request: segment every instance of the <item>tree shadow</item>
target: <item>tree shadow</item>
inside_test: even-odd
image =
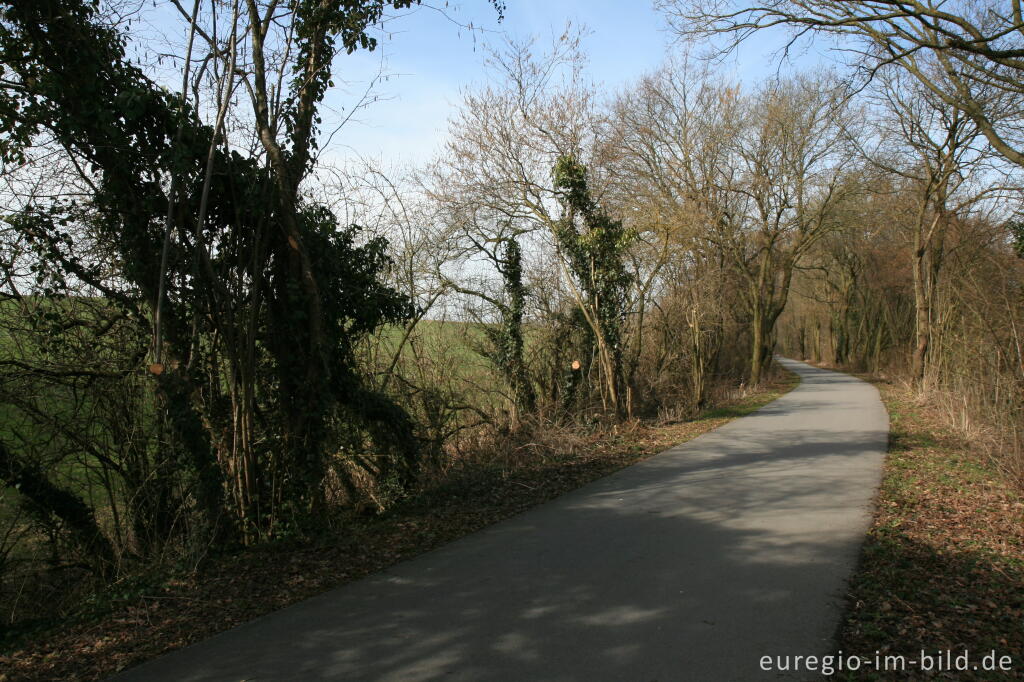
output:
[[[765,676],[757,667],[760,655],[824,653],[828,650],[840,608],[842,577],[855,558],[864,520],[851,524],[844,509],[871,481],[833,481],[865,452],[863,445],[820,439],[829,455],[813,457],[798,443],[774,449],[772,458],[736,443],[732,453],[703,463],[671,453],[601,480],[544,506],[370,578],[289,608],[137,669],[131,679],[509,679],[753,679]],[[802,475],[792,475],[786,462],[805,458],[816,465]]]
[[[922,650],[931,656],[950,650],[956,656],[969,651],[971,668],[946,672],[957,679],[1024,679],[1024,563],[977,549],[941,552],[892,528],[875,528],[863,546],[858,573],[851,583],[846,613],[836,640],[840,649],[873,658],[876,651],[905,657],[909,661],[918,661]],[[919,664],[907,664],[904,670],[869,670],[839,679],[875,680],[904,679],[933,679],[936,675],[922,671]],[[995,651],[995,659],[1011,656],[1011,670],[984,670],[984,657]]]
[[[758,412],[513,518],[378,574],[296,605],[129,671],[124,680],[304,679],[399,680],[454,679],[477,680],[733,680],[778,678],[758,667],[761,656],[831,653],[847,577],[854,565],[864,533],[886,443],[887,419],[881,405],[865,407],[875,389],[858,381],[829,392],[845,375],[813,373],[802,386]]]

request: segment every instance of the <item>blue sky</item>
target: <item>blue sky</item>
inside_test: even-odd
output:
[[[563,32],[568,22],[588,30],[582,47],[589,58],[588,77],[612,95],[640,76],[657,68],[671,52],[680,50],[651,0],[508,0],[504,21],[499,25],[494,7],[486,0],[423,0],[423,5],[388,20],[377,51],[340,55],[334,65],[336,87],[326,95],[323,112],[325,132],[331,132],[346,116],[382,69],[389,75],[372,89],[378,101],[360,110],[335,134],[325,152],[333,162],[355,156],[382,159],[389,164],[426,162],[444,143],[448,121],[461,98],[461,89],[484,83],[489,77],[484,65],[487,44],[499,47],[507,36],[521,42],[535,35],[539,49]],[[131,25],[134,51],[180,54],[185,34],[184,23],[167,2],[151,5],[142,20]],[[725,74],[749,84],[776,72],[772,51],[781,44],[779,35],[757,34],[721,66]],[[180,88],[179,62],[164,62],[168,87]],[[800,60],[806,65],[820,58]]]
[[[552,34],[560,35],[568,21],[587,27],[591,32],[584,45],[589,56],[591,77],[613,90],[643,72],[654,69],[663,59],[668,38],[649,0],[509,0],[505,19],[500,25],[493,7],[484,0],[468,0],[447,5],[448,18],[433,8],[420,7],[386,24],[387,33],[376,52],[342,56],[335,62],[336,83],[346,80],[349,85],[330,95],[328,105],[350,105],[365,89],[367,81],[380,69],[382,59],[391,76],[376,89],[383,100],[362,111],[335,137],[336,153],[344,155],[346,149],[366,156],[413,161],[424,160],[442,143],[449,116],[460,99],[460,89],[484,82],[488,78],[483,66],[486,44],[499,45],[506,34],[520,40],[536,34],[542,46]],[[473,32],[460,27],[451,20],[480,29]]]
[[[612,93],[644,73],[657,68],[672,48],[672,39],[650,0],[508,0],[505,21],[499,24],[493,7],[485,0],[465,0],[447,3],[448,19],[438,10],[422,6],[388,22],[380,48],[374,53],[362,52],[340,57],[335,64],[337,89],[325,101],[335,110],[325,117],[325,124],[343,115],[342,108],[351,106],[383,63],[390,77],[376,88],[382,100],[357,113],[333,140],[330,152],[341,157],[356,154],[391,162],[424,161],[443,143],[448,118],[460,99],[460,89],[484,82],[488,78],[483,66],[486,44],[499,44],[505,34],[521,40],[535,34],[543,40],[553,34],[560,35],[568,21],[590,29],[583,48],[589,57],[589,77]],[[774,42],[748,45],[722,68],[745,81],[774,70],[768,56]],[[483,29],[471,32],[454,24],[452,20]]]

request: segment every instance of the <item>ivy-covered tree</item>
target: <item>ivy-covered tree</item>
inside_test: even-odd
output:
[[[484,330],[490,344],[489,357],[504,379],[512,394],[512,402],[519,414],[528,414],[534,410],[536,403],[536,394],[530,378],[524,355],[524,341],[523,324],[526,306],[527,289],[523,281],[522,250],[515,235],[504,238],[501,257],[496,264],[503,281],[504,301],[496,301],[500,319],[497,325],[484,326]]]
[[[1024,259],[1024,222],[1015,220],[1007,223],[1006,228],[1009,233],[1011,244],[1018,257]]]
[[[70,161],[87,193],[32,199],[5,220],[33,247],[40,265],[36,296],[92,296],[102,301],[101,314],[115,320],[96,340],[103,344],[113,330],[132,328],[138,345],[125,351],[106,380],[127,385],[146,372],[155,410],[140,410],[136,418],[161,425],[132,446],[150,471],[125,493],[129,516],[150,518],[137,527],[218,539],[255,541],[290,525],[300,529],[319,521],[329,467],[342,477],[350,470],[340,454],[342,443],[375,451],[353,463],[373,477],[409,482],[416,474],[418,444],[411,419],[389,397],[370,389],[358,372],[353,350],[359,339],[382,325],[407,319],[412,313],[411,301],[382,282],[390,263],[383,239],[365,239],[357,226],[341,227],[332,213],[299,191],[316,162],[320,102],[330,86],[335,55],[376,46],[371,30],[388,9],[408,8],[418,0],[235,2],[230,29],[215,39],[194,13],[184,72],[188,84],[192,40],[206,39],[218,71],[215,123],[205,123],[192,93],[167,91],[126,57],[126,37],[107,23],[98,4],[87,0],[42,0],[0,4],[0,161],[9,166],[25,162],[42,146]],[[251,130],[258,152],[248,156],[226,140],[225,111],[237,87],[246,89],[252,101]],[[13,447],[6,447],[0,478],[10,486],[30,473],[45,491],[46,473]],[[121,455],[109,459],[116,475],[132,481]],[[175,516],[174,508],[186,510],[193,523],[157,522]],[[140,529],[124,542],[144,554]],[[282,75],[286,91],[274,91],[270,73]],[[37,377],[54,370],[34,364],[27,369]],[[76,397],[78,388],[67,381],[58,388]],[[48,492],[32,505],[65,498]],[[272,39],[278,29],[291,36],[285,44]],[[78,543],[104,554],[103,542]],[[65,329],[82,322],[65,318]]]
[[[592,197],[588,186],[586,167],[571,156],[567,155],[559,158],[553,170],[555,188],[560,194],[564,215],[555,225],[554,235],[570,287],[595,344],[602,378],[602,393],[606,406],[620,413],[627,409],[622,357],[624,328],[628,312],[629,288],[634,278],[627,267],[625,254],[635,235],[619,221],[608,216]]]

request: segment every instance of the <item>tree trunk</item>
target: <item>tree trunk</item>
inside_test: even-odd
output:
[[[752,388],[760,384],[763,366],[764,349],[764,314],[760,307],[756,307],[752,324],[751,361],[750,379],[749,384]]]
[[[115,565],[115,555],[109,540],[99,528],[92,510],[78,496],[51,483],[43,471],[35,465],[23,461],[12,453],[4,444],[0,442],[0,479],[6,485],[17,489],[29,510],[45,524],[53,524],[54,519],[58,520],[76,547],[82,552],[84,560],[103,578],[113,578]]]
[[[926,248],[921,244],[921,236],[919,231],[915,236],[915,245],[913,275],[913,281],[915,308],[915,344],[912,355],[912,378],[919,386],[923,387],[925,375],[927,354],[931,338],[931,317],[929,307],[929,303],[924,280]]]

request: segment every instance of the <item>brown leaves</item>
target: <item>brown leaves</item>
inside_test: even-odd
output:
[[[893,416],[893,439],[873,526],[863,549],[860,570],[851,582],[850,599],[839,642],[843,651],[872,654],[876,649],[909,655],[921,650],[966,649],[980,656],[994,648],[1014,656],[1024,649],[1024,534],[1019,513],[1021,498],[1010,482],[993,473],[982,455],[945,429],[907,395],[892,387],[880,387]],[[902,677],[914,679],[921,672],[909,669]]]

